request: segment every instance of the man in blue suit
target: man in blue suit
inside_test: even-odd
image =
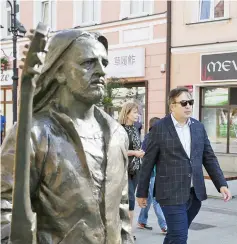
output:
[[[199,211],[201,206],[201,202],[207,198],[202,167],[204,166],[211,178],[217,190],[223,195],[224,201],[228,201],[232,198],[222,171],[220,168],[218,161],[212,149],[203,124],[191,117],[194,100],[192,98],[187,88],[180,87],[171,91],[169,97],[170,115],[160,120],[150,131],[147,143],[147,149],[143,160],[137,192],[138,203],[140,207],[146,207],[150,178],[153,169],[156,164],[155,198],[160,204],[167,222],[168,231],[163,244],[186,244],[188,237],[188,228]]]

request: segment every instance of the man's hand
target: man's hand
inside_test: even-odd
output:
[[[138,205],[142,208],[145,208],[147,205],[147,198],[137,198]]]
[[[221,193],[225,202],[229,201],[232,197],[231,194],[230,190],[225,186],[222,186],[220,189],[220,193]]]
[[[137,150],[136,152],[135,150],[134,156],[138,158],[143,158],[144,154],[145,154],[143,150]]]

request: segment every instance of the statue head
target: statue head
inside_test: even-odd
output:
[[[105,37],[97,33],[90,33],[78,30],[65,30],[54,35],[48,45],[48,51],[46,55],[44,65],[41,73],[38,78],[36,90],[34,97],[34,111],[40,110],[48,104],[52,98],[62,86],[66,86],[75,100],[81,101],[83,103],[94,104],[100,101],[104,94],[105,72],[105,68],[108,63],[108,59],[107,55],[108,51],[108,43]]]

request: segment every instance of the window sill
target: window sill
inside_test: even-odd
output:
[[[144,17],[152,15],[151,13],[147,12],[140,12],[142,13],[132,14],[131,14],[126,17],[120,17],[121,20],[133,19],[134,18],[140,17]]]
[[[93,21],[89,22],[84,22],[79,24],[78,26],[80,27],[84,27],[91,26],[99,24],[99,22]]]
[[[208,23],[221,22],[226,21],[226,22],[231,20],[231,18],[220,18],[216,19],[206,20],[196,22],[188,23],[186,23],[186,25],[190,25],[203,24]]]

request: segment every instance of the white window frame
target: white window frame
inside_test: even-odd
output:
[[[201,21],[200,17],[201,19],[201,8],[202,4],[201,4],[203,0],[199,0],[199,5],[198,20],[199,22],[203,22],[216,20],[229,18],[229,0],[224,0],[224,16],[222,17],[216,17],[215,19],[214,14],[214,8],[215,0],[209,0],[211,1],[210,8],[210,18],[206,19],[202,19]]]
[[[55,0],[38,0],[34,1],[34,27],[35,29],[38,23],[43,21],[43,4],[44,2],[48,2],[49,6],[48,7],[49,24],[48,25],[52,31],[56,30],[57,16],[57,7],[56,5],[57,1]]]
[[[139,5],[139,11],[140,12],[131,14],[131,4],[132,0],[121,0],[121,4],[120,19],[128,18],[132,18],[137,17],[150,15],[154,13],[154,0],[137,0],[137,1]],[[149,6],[148,5],[149,11],[145,11],[145,12],[142,10],[143,6],[143,2],[148,2]]]
[[[94,0],[94,11],[95,9],[94,16],[94,20],[85,22],[83,22],[83,1],[93,1],[91,0],[74,0],[73,3],[73,25],[74,27],[78,26],[82,26],[93,25],[101,23],[101,1],[103,0]]]

